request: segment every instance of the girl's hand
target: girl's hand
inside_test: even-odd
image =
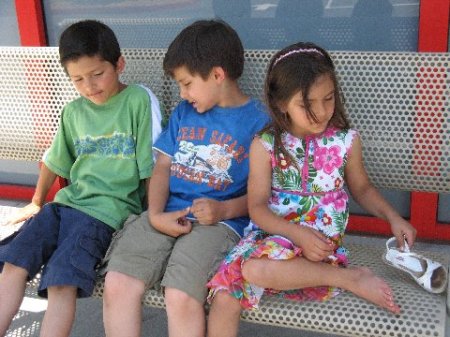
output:
[[[224,219],[222,213],[223,206],[221,208],[221,202],[213,199],[205,198],[194,199],[191,209],[192,214],[194,215],[200,224],[205,225],[209,225],[214,224]]]
[[[308,227],[302,226],[298,226],[298,234],[294,242],[294,243],[304,250],[302,253],[304,257],[311,261],[316,262],[323,261],[329,256],[333,254],[336,247],[333,242],[324,235],[316,230]]]
[[[417,232],[417,230],[406,220],[399,216],[394,220],[391,221],[391,230],[394,236],[396,237],[398,246],[402,250],[404,247],[404,238],[410,247],[414,244]]]
[[[30,218],[40,211],[41,208],[42,207],[34,203],[31,203],[18,210],[9,218],[5,224],[6,225],[12,225],[26,220]]]
[[[149,215],[149,220],[151,225],[155,228],[161,232],[173,237],[177,237],[181,235],[189,233],[192,229],[192,224],[186,217],[190,211],[190,207],[182,210],[170,212],[166,212],[154,214]]]

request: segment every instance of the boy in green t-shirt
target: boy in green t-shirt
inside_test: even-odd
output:
[[[38,294],[48,298],[48,306],[41,328],[41,335],[69,336],[73,321],[77,297],[91,296],[95,284],[96,266],[108,248],[113,232],[121,228],[126,218],[131,214],[140,214],[143,210],[146,180],[150,177],[153,169],[152,140],[160,131],[161,114],[158,101],[151,91],[138,85],[126,85],[118,79],[125,66],[118,42],[112,30],[102,23],[91,19],[73,24],[62,33],[59,43],[60,61],[81,97],[67,104],[62,111],[59,129],[50,148],[46,153],[32,202],[19,211],[15,221],[28,219],[15,238],[0,246],[0,266],[4,264],[0,279],[0,336],[5,334],[23,298],[26,281],[34,277],[44,265]],[[71,184],[57,192],[54,202],[44,205],[45,198],[57,175],[70,179]]]

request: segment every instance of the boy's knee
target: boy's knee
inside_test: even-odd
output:
[[[47,290],[48,294],[48,297],[63,296],[67,296],[71,297],[76,298],[77,293],[77,289],[75,286],[59,285],[57,286],[49,286]]]
[[[167,308],[190,308],[198,306],[202,306],[202,304],[196,300],[196,299],[185,292],[175,288],[165,288],[165,303]]]
[[[28,271],[24,268],[5,262],[1,271],[0,269],[0,275],[2,275],[2,278],[14,278],[20,280],[26,281],[26,280],[28,276]]]
[[[118,272],[113,271],[109,271],[105,277],[104,289],[103,296],[105,300],[112,300],[121,296],[134,297],[138,297],[142,298],[145,291],[145,285],[143,281],[128,275]]]

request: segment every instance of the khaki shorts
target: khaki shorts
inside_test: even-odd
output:
[[[104,272],[112,271],[120,272],[144,281],[148,288],[154,288],[167,287],[181,290],[202,303],[206,300],[208,290],[206,284],[214,274],[227,253],[240,241],[238,235],[225,224],[205,225],[194,224],[191,232],[176,238],[164,234],[156,230],[149,224],[147,211],[138,216],[133,215],[128,218],[122,230],[116,233],[104,260]]]

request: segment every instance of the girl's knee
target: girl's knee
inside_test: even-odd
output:
[[[221,313],[223,309],[224,310],[240,313],[241,309],[240,301],[228,293],[224,291],[218,291],[214,296],[211,306],[215,309],[218,309]]]
[[[247,282],[251,283],[256,284],[260,278],[264,277],[264,276],[267,272],[267,267],[262,259],[250,259],[243,264],[242,269],[242,276]]]

